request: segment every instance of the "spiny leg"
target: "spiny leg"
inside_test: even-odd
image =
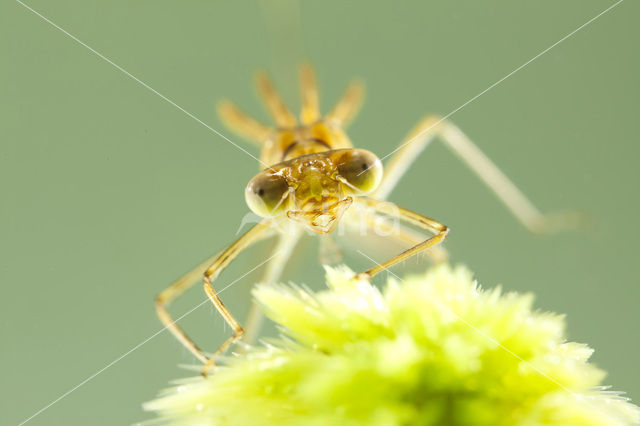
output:
[[[275,283],[280,277],[285,266],[288,262],[297,243],[301,235],[299,228],[292,228],[281,233],[271,256],[275,256],[267,265],[267,269],[260,283],[270,284]],[[245,334],[243,341],[249,344],[253,344],[260,330],[263,317],[261,309],[252,297],[251,306],[245,322]]]
[[[417,125],[401,145],[396,153],[385,167],[385,175],[381,184],[374,194],[376,198],[385,199],[390,193],[402,176],[424,148],[438,135],[446,146],[470,168],[489,188],[523,225],[530,231],[536,233],[552,232],[565,228],[575,227],[583,222],[579,214],[570,212],[548,215],[543,215],[533,204],[487,156],[457,127],[450,122],[435,116],[429,116]]]
[[[261,123],[249,116],[229,101],[220,101],[217,107],[218,114],[225,125],[237,134],[257,146],[261,147],[263,143],[267,140],[271,131],[269,127]]]
[[[437,129],[432,127],[437,123],[437,118],[430,116],[425,119],[412,129],[405,139],[401,142],[400,147],[391,158],[384,166],[384,173],[382,181],[372,196],[378,199],[387,199],[399,181],[419,155],[431,142],[437,133]]]
[[[176,323],[167,310],[169,304],[197,282],[202,280],[203,275],[212,263],[223,254],[217,253],[171,284],[157,296],[155,302],[157,314],[160,319],[167,329],[192,353],[203,363],[208,363],[208,358],[205,354],[185,332]],[[262,239],[270,236],[272,233],[264,233],[258,237]]]
[[[258,72],[256,76],[256,80],[261,99],[262,99],[268,112],[270,113],[278,127],[285,128],[295,127],[297,123],[295,117],[286,106],[279,95],[274,88],[270,80],[264,72]]]
[[[315,76],[312,67],[308,64],[303,64],[300,68],[301,98],[301,124],[306,125],[311,124],[319,120],[321,117],[319,106],[318,93]]]
[[[207,358],[199,347],[193,341],[175,322],[167,310],[168,305],[188,289],[196,282],[201,279],[208,266],[219,256],[219,252],[171,284],[156,297],[155,303],[157,315],[166,328],[192,353],[202,362],[207,362]]]
[[[223,270],[228,266],[230,262],[236,258],[238,254],[254,243],[262,239],[266,230],[268,230],[271,224],[269,220],[265,220],[255,225],[234,243],[220,254],[204,273],[203,278],[203,284],[204,290],[210,300],[224,319],[233,329],[233,335],[224,342],[206,362],[201,374],[205,376],[210,368],[215,364],[215,358],[219,355],[225,352],[230,345],[240,339],[244,334],[244,329],[225,306],[215,289],[213,288],[212,283]]]
[[[364,86],[358,82],[351,82],[340,99],[333,109],[327,114],[326,118],[327,122],[343,127],[347,127],[350,122],[357,114],[361,106],[364,95]]]
[[[363,228],[368,232],[373,229],[373,230],[386,238],[391,238],[409,246],[414,246],[424,241],[424,235],[398,223],[394,222],[390,223],[387,218],[373,212],[369,209],[365,208],[360,208],[357,204],[342,218],[346,225],[354,232],[363,232]],[[431,259],[435,264],[447,261],[449,258],[448,252],[443,246],[438,244],[424,251]]]
[[[413,255],[430,248],[440,243],[445,239],[449,232],[448,227],[430,218],[400,207],[388,202],[365,197],[361,197],[358,201],[366,206],[370,207],[379,212],[396,215],[399,219],[404,220],[422,229],[434,234],[434,236],[419,243],[386,261],[362,273],[358,274],[357,278],[362,279],[369,280],[378,273],[408,258]],[[383,211],[388,207],[393,207],[394,212],[387,212]]]

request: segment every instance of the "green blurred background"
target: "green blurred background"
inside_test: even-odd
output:
[[[153,298],[164,286],[206,257],[232,242],[246,208],[242,189],[258,167],[254,160],[13,0],[0,5],[1,60],[0,127],[0,286],[0,424],[17,424],[162,329],[154,313]],[[467,264],[485,287],[502,283],[506,289],[536,292],[538,308],[567,314],[569,339],[594,346],[593,361],[610,373],[605,382],[640,400],[638,320],[638,159],[637,128],[639,108],[638,2],[627,0],[451,117],[545,211],[576,207],[589,213],[593,225],[585,231],[536,238],[522,228],[472,173],[438,143],[426,151],[390,198],[399,204],[443,221],[454,229],[447,244],[454,261]],[[236,140],[214,115],[215,100],[228,96],[259,118],[267,120],[254,95],[251,76],[257,67],[269,68],[286,99],[297,108],[296,64],[305,56],[315,63],[325,110],[335,101],[349,79],[359,76],[369,92],[363,110],[349,131],[355,144],[386,155],[425,113],[448,113],[614,3],[605,0],[525,1],[302,2],[297,11],[290,2],[56,1],[30,0],[30,6],[208,124]],[[168,332],[160,333],[30,421],[32,425],[129,424],[149,417],[140,407],[171,380],[189,374],[177,366],[194,360]],[[180,322],[205,348],[214,349],[230,331],[208,304]],[[323,279],[317,261],[317,242],[305,241],[285,277],[320,288]],[[229,308],[241,318],[247,310],[250,285],[260,277],[256,272],[224,293]],[[266,258],[265,245],[240,258],[220,279],[227,284]],[[171,308],[181,314],[205,298],[199,285]],[[365,258],[348,257],[354,268],[371,266]],[[418,267],[412,260],[395,272]]]

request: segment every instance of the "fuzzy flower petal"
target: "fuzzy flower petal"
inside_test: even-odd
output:
[[[589,425],[626,425],[640,422],[640,410],[618,394],[600,386],[605,373],[587,362],[593,350],[585,345],[566,341],[563,316],[533,311],[533,296],[502,292],[500,288],[481,291],[466,268],[441,265],[424,274],[407,277],[404,281],[389,279],[382,292],[366,281],[354,281],[352,271],[345,267],[327,269],[328,290],[314,293],[295,286],[273,285],[256,287],[254,295],[270,318],[282,327],[284,335],[267,345],[250,349],[246,355],[227,359],[225,365],[206,379],[199,377],[184,380],[144,407],[160,415],[153,423],[191,425]]]

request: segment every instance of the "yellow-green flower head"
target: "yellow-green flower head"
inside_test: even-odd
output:
[[[283,328],[283,337],[265,346],[252,348],[246,355],[227,359],[225,365],[206,379],[196,377],[184,380],[156,400],[146,404],[144,408],[157,412],[161,424],[214,425],[598,425],[636,424],[640,421],[639,410],[618,394],[599,386],[605,373],[587,362],[593,350],[585,345],[566,341],[562,316],[532,311],[532,295],[503,294],[500,288],[484,291],[477,286],[468,270],[441,265],[422,275],[411,276],[402,281],[390,278],[382,291],[364,281],[353,282],[353,272],[346,268],[327,269],[328,290],[314,294],[295,286],[258,286],[253,293],[269,317]]]

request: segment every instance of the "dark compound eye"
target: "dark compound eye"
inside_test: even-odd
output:
[[[254,213],[264,217],[270,216],[274,216],[282,212],[284,208],[284,198],[290,189],[284,176],[272,173],[264,172],[255,176],[248,184],[245,191],[245,198],[248,205]]]
[[[336,160],[336,163],[339,175],[355,188],[351,188],[355,195],[369,193],[376,189],[379,184],[382,177],[382,164],[375,154],[365,150],[349,150]]]

